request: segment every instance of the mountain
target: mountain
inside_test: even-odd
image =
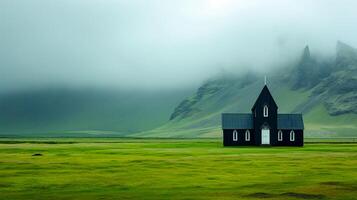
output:
[[[305,131],[306,135],[312,137],[353,136],[357,136],[357,50],[339,41],[336,46],[336,58],[327,60],[318,59],[311,55],[309,47],[305,47],[297,64],[293,64],[282,68],[268,74],[268,85],[279,107],[279,113],[303,113],[306,129]],[[226,112],[249,112],[252,105],[263,86],[263,75],[245,74],[240,76],[227,75],[223,75],[210,80],[201,86],[194,95],[184,100],[177,106],[172,114],[168,123],[151,131],[133,134],[137,136],[160,137],[221,137],[220,127],[221,113]]]
[[[293,81],[292,87],[291,88],[295,90],[303,88],[308,89],[312,88],[318,84],[318,83],[329,75],[331,70],[332,65],[333,64],[328,62],[319,60],[319,61],[310,54],[309,46],[306,46],[303,51],[302,55],[299,62],[298,63],[293,69],[291,74],[289,74],[289,79]]]
[[[198,88],[196,92],[190,89],[158,91],[124,90],[106,89],[77,89],[65,87],[57,87],[27,90],[21,90],[0,93],[0,136],[63,136],[80,137],[112,136],[193,138],[200,137],[221,137],[220,125],[222,112],[249,112],[253,104],[264,84],[264,75],[251,72],[239,75],[229,74],[221,74],[208,80]],[[268,80],[267,84],[279,107],[279,113],[303,113],[307,136],[314,137],[356,136],[357,135],[357,50],[342,42],[337,42],[335,58],[322,59],[312,54],[308,45],[304,48],[297,62],[280,68],[267,74]]]
[[[23,135],[30,136],[115,136],[121,136],[140,131],[149,130],[163,124],[168,121],[170,114],[179,101],[192,93],[191,89],[158,91],[146,91],[136,90],[128,91],[109,89],[77,89],[61,87],[48,88],[16,91],[9,93],[2,93],[0,96],[0,135],[5,136]]]

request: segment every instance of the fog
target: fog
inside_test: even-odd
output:
[[[287,63],[299,56],[304,46],[308,44],[312,53],[325,56],[333,55],[336,41],[341,40],[353,46],[357,47],[357,20],[357,1],[301,0],[169,0],[16,0],[0,0],[0,90],[11,90],[27,87],[43,87],[56,85],[137,88],[165,89],[193,86],[222,71],[241,72],[251,70],[262,72]]]

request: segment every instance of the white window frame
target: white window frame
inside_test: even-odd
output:
[[[295,141],[295,133],[292,129],[290,132],[290,141]]]
[[[278,141],[283,141],[283,133],[280,129],[278,132]]]
[[[269,113],[268,108],[268,107],[266,104],[263,109],[263,115],[264,117],[268,117],[268,111]]]
[[[237,130],[234,130],[233,133],[233,141],[238,141],[238,134]]]
[[[248,130],[246,130],[245,135],[245,139],[246,141],[250,141],[250,131]]]

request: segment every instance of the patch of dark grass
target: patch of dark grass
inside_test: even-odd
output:
[[[33,185],[27,188],[30,188],[28,189],[39,190],[47,190],[52,188],[48,185]]]
[[[285,192],[287,193],[283,193],[279,196],[290,197],[291,197],[303,199],[322,199],[326,198],[326,196],[321,194],[313,194],[301,193],[289,192]]]
[[[253,198],[272,198],[276,196],[277,195],[262,192],[259,192],[255,193],[251,193],[253,194],[246,195],[246,197]]]
[[[252,184],[249,184],[241,186],[241,188],[256,188],[265,187],[266,185],[266,183],[256,183]]]
[[[8,188],[12,186],[12,184],[8,183],[0,183],[0,188]]]
[[[285,198],[289,197],[301,199],[325,199],[326,197],[325,195],[319,194],[312,194],[302,193],[288,192],[280,194],[274,194],[262,192],[256,192],[258,193],[254,193],[246,195],[246,197],[253,198],[258,198],[262,199],[267,198],[274,198],[281,197]]]
[[[323,185],[336,186],[340,186],[344,183],[341,182],[333,181],[328,181],[326,182],[322,182],[319,184]]]
[[[346,183],[342,182],[334,181],[329,181],[325,182],[321,182],[320,185],[331,186],[340,188],[340,189],[352,191],[357,191],[357,184]]]

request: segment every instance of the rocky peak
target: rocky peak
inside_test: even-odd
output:
[[[357,50],[354,48],[348,45],[347,44],[340,41],[338,41],[336,45],[336,51],[337,57],[355,56],[357,56]]]
[[[356,52],[356,49],[355,49],[347,44],[340,41],[337,41],[336,48],[337,54],[341,53],[352,52]]]
[[[305,88],[309,88],[314,86],[316,84],[317,80],[316,81],[315,76],[317,69],[317,64],[315,60],[311,57],[309,46],[307,44],[303,50],[301,58],[298,64],[293,72],[293,89]]]
[[[298,64],[298,67],[303,68],[304,71],[309,70],[305,67],[311,67],[311,64],[315,62],[315,61],[311,55],[310,52],[309,46],[307,45],[306,45],[302,52],[302,54],[300,60]]]
[[[213,95],[223,88],[224,88],[231,83],[229,82],[231,81],[222,79],[223,80],[211,80],[202,85],[193,96],[184,100],[176,107],[174,111],[171,115],[169,120],[173,120],[177,118],[185,118],[195,114],[201,111],[198,105],[202,100],[203,99]]]
[[[357,65],[357,49],[354,48],[340,41],[338,41],[336,47],[336,65],[337,69],[346,68],[355,68]]]
[[[301,56],[301,61],[307,61],[311,59],[311,57],[309,47],[307,44],[303,51],[302,58]]]

